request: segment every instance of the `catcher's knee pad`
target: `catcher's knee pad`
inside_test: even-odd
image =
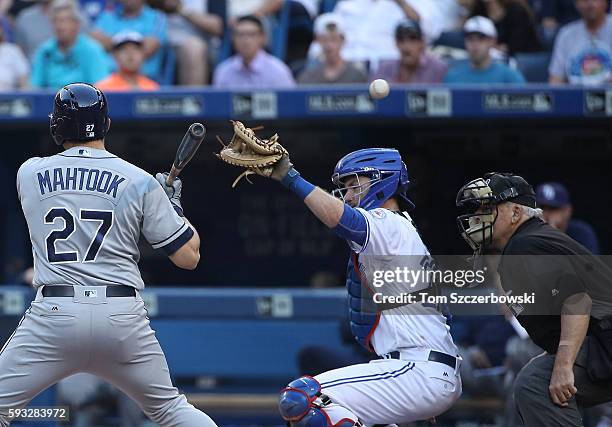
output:
[[[314,405],[314,403],[321,395],[321,386],[317,380],[308,376],[304,376],[289,383],[281,392],[279,399],[279,410],[283,419],[291,422],[300,420],[305,416]]]
[[[326,410],[327,409],[312,407],[303,418],[296,422],[291,422],[291,427],[353,427],[357,426],[361,427],[360,423],[349,418],[343,418],[334,424]]]
[[[282,390],[279,400],[279,410],[283,419],[289,422],[292,427],[352,427],[361,424],[355,419],[343,418],[334,423],[325,409],[325,407],[331,404],[331,400],[326,396],[321,394],[321,387],[318,381],[314,378],[308,376],[304,376],[289,383],[287,387]]]

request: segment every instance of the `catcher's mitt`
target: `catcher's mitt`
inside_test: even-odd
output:
[[[256,174],[266,177],[270,177],[273,172],[276,165],[283,157],[288,155],[287,151],[278,141],[279,137],[276,133],[269,139],[266,140],[258,138],[255,134],[254,130],[246,127],[239,121],[231,121],[233,125],[234,134],[229,144],[225,145],[221,139],[217,137],[218,141],[222,144],[223,148],[217,156],[223,161],[229,164],[247,169],[243,173],[239,175],[232,185],[233,189],[244,176],[250,182],[247,175]]]

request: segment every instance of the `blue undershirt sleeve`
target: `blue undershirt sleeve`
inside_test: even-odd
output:
[[[361,246],[363,246],[367,239],[367,221],[363,214],[360,211],[345,204],[343,213],[338,225],[332,229],[336,234],[345,239],[356,243]]]

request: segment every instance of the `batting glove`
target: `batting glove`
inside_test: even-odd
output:
[[[166,183],[167,178],[169,175],[168,171],[163,173],[157,173],[154,178],[160,183],[165,192],[174,208],[181,217],[184,216],[182,207],[181,202],[182,182],[179,178],[175,178],[171,186],[168,186]]]

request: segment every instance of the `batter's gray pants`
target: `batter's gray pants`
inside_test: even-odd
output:
[[[135,400],[149,418],[163,427],[216,427],[215,423],[205,414],[195,409],[177,389],[172,385],[166,360],[149,322],[141,296],[105,298],[105,287],[75,287],[75,297],[42,297],[40,290],[15,331],[0,352],[0,427],[7,427],[10,422],[8,415],[10,408],[22,408],[37,394],[64,378],[79,372],[87,372],[100,377],[114,385]]]
[[[583,344],[575,362],[573,371],[575,379],[574,384],[578,391],[576,395],[570,399],[568,407],[561,407],[554,404],[551,399],[548,389],[555,359],[554,355],[546,355],[534,358],[519,372],[514,385],[514,397],[520,417],[526,427],[540,426],[545,427],[551,426],[568,427],[582,427],[583,425],[580,409],[612,401],[612,381],[593,382],[589,379],[585,367],[587,362],[586,345]]]

